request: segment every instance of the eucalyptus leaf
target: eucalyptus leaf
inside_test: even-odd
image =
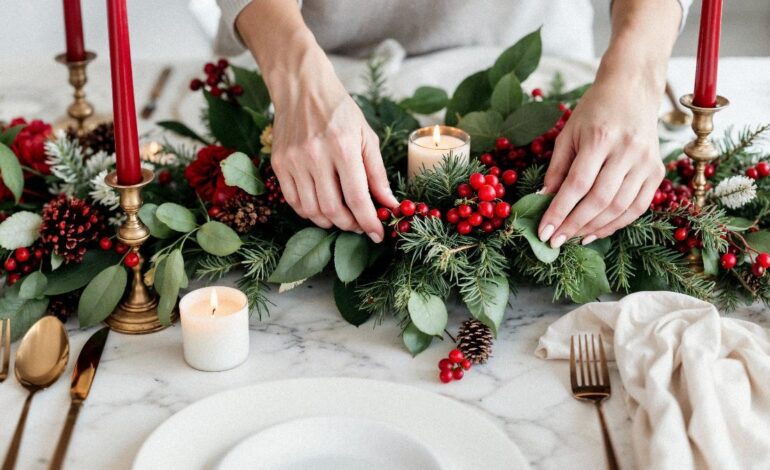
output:
[[[502,77],[495,86],[491,98],[491,104],[492,108],[503,116],[506,117],[521,106],[523,101],[524,96],[522,88],[520,83],[514,72],[512,72]]]
[[[21,197],[24,185],[24,179],[22,169],[18,159],[11,149],[4,144],[0,143],[0,177],[7,188],[13,195],[17,204]]]
[[[505,314],[508,302],[510,291],[507,279],[503,277],[496,277],[492,279],[484,279],[479,282],[479,290],[483,295],[478,299],[463,299],[472,315],[490,328],[494,334],[496,336]]]
[[[369,255],[369,243],[365,236],[351,232],[343,232],[338,237],[335,244],[334,255],[334,259],[335,269],[338,277],[343,283],[348,283],[358,278],[367,266]]]
[[[471,137],[471,147],[474,152],[481,152],[493,148],[495,141],[500,135],[500,130],[503,123],[503,117],[496,111],[491,110],[487,111],[478,111],[472,112],[462,117],[457,125],[460,128],[466,131]]]
[[[400,102],[401,107],[417,114],[431,114],[439,111],[447,106],[449,99],[446,91],[440,88],[428,86],[423,86],[416,89],[412,97],[405,99]]]
[[[583,276],[579,292],[570,299],[577,303],[585,303],[594,301],[601,295],[612,292],[606,274],[606,266],[603,258],[597,251],[583,247],[575,247],[578,256],[579,264],[585,267],[587,271]]]
[[[359,296],[355,291],[355,284],[346,284],[337,279],[334,284],[334,295],[335,303],[342,317],[349,323],[357,327],[363,324],[371,318],[372,313],[361,308],[361,304]]]
[[[770,231],[764,230],[759,231],[745,234],[744,237],[747,243],[754,249],[760,252],[765,252],[770,253]]]
[[[15,341],[22,337],[34,323],[42,317],[45,313],[49,302],[48,298],[32,300],[21,298],[19,292],[21,286],[18,283],[10,288],[5,289],[0,297],[0,319],[10,318],[12,327],[11,330],[11,341]]]
[[[407,307],[411,321],[415,325],[417,329],[426,334],[436,336],[442,334],[447,325],[448,317],[446,306],[440,297],[430,294],[424,294],[416,291],[412,291],[408,300]]]
[[[159,239],[165,239],[173,235],[173,230],[167,225],[159,220],[157,214],[158,205],[151,203],[144,203],[138,213],[140,219],[148,228],[152,236]]]
[[[81,295],[78,306],[78,315],[81,328],[91,327],[105,320],[118,304],[124,293],[127,283],[127,275],[126,270],[121,264],[108,267],[95,276],[88,284]]]
[[[195,140],[205,145],[210,145],[210,142],[209,142],[187,126],[179,121],[168,120],[166,121],[160,121],[155,124],[174,133],[180,136],[194,140]]]
[[[606,237],[604,238],[598,239],[585,246],[590,249],[597,251],[603,257],[607,255],[610,250],[612,246],[612,241],[610,237]]]
[[[557,103],[551,102],[531,102],[523,105],[513,112],[504,122],[500,131],[502,135],[509,139],[512,144],[516,146],[522,146],[530,143],[537,137],[554,127],[554,126],[562,114]]]
[[[747,230],[755,225],[754,221],[745,218],[739,217],[728,217],[727,219],[726,228],[731,231],[738,232],[742,232]]]
[[[415,357],[428,348],[433,340],[433,336],[423,333],[411,322],[404,331],[402,337],[404,345],[414,358]]]
[[[538,67],[542,52],[542,44],[540,28],[535,31],[525,36],[501,54],[489,71],[488,78],[492,86],[496,85],[506,74],[513,72],[521,83]]]
[[[51,253],[50,262],[51,266],[51,270],[54,271],[58,269],[63,264],[64,260],[62,256],[55,253]]]
[[[218,256],[227,256],[237,251],[242,246],[242,241],[236,232],[228,226],[218,221],[209,221],[202,225],[196,233],[196,239],[202,249],[211,254]]]
[[[82,262],[78,264],[68,264],[48,274],[45,292],[45,296],[54,296],[74,291],[87,285],[95,276],[108,267],[115,264],[120,260],[120,256],[113,251],[89,250],[86,253]]]
[[[470,112],[482,110],[488,108],[492,90],[488,77],[488,72],[485,70],[473,74],[463,80],[458,86],[451,98],[447,106],[445,121],[446,125],[457,125],[460,118]]]
[[[174,249],[169,255],[156,265],[155,287],[160,297],[157,310],[160,323],[164,325],[170,324],[171,320],[171,313],[175,307],[180,289],[187,283],[187,278],[184,268],[184,260],[180,249]]]
[[[34,271],[23,280],[19,291],[19,297],[29,300],[34,299],[42,298],[47,284],[47,277],[40,271]]]
[[[527,218],[539,220],[548,208],[553,198],[553,195],[545,194],[536,194],[532,193],[525,196],[518,200],[511,208],[511,213],[519,218]]]
[[[322,271],[332,258],[331,247],[337,233],[329,233],[318,227],[309,227],[298,232],[290,238],[275,270],[268,279],[269,282],[278,283],[289,283],[308,278]]]
[[[525,238],[528,242],[536,258],[544,263],[549,264],[556,260],[560,253],[560,248],[553,248],[548,244],[540,240],[536,232],[537,222],[533,219],[517,217],[514,221],[514,226]]]
[[[262,77],[258,72],[239,67],[231,64],[230,67],[234,72],[235,82],[243,87],[243,94],[236,98],[241,105],[263,113],[269,108],[271,102],[268,89]]]
[[[264,184],[260,177],[256,166],[246,154],[237,151],[225,159],[220,164],[225,181],[228,186],[233,186],[238,187],[250,194],[255,196],[263,194],[266,189]]]
[[[240,106],[215,97],[206,91],[204,95],[208,105],[208,119],[211,132],[216,139],[224,146],[243,152],[249,155],[258,155],[259,148],[258,130],[251,115]]]
[[[26,127],[23,123],[6,129],[0,133],[0,144],[3,144],[9,147],[13,144],[18,134]]]
[[[197,226],[194,214],[190,210],[185,207],[175,203],[163,203],[155,210],[155,217],[161,222],[173,230],[177,232],[185,233],[194,230]]]
[[[708,276],[716,276],[719,272],[719,256],[717,251],[709,248],[704,248],[701,252],[701,256],[703,261],[704,273]]]
[[[36,213],[25,211],[21,211],[15,213],[0,223],[0,247],[10,250],[14,250],[21,247],[28,247],[34,243],[40,236],[40,227],[42,223],[42,217]]]

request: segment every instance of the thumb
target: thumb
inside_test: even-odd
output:
[[[390,187],[380,150],[378,143],[378,139],[372,131],[364,132],[363,151],[362,150],[364,166],[367,176],[370,191],[375,200],[382,205],[389,208],[395,207],[398,203]]]

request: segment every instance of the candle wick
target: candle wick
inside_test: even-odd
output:
[[[211,316],[213,317],[214,315],[215,317],[216,307],[213,307],[212,310]]]

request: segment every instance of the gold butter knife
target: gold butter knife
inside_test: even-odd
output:
[[[109,332],[109,327],[105,327],[92,335],[85,344],[79,355],[73,371],[70,393],[71,397],[71,405],[51,463],[48,469],[53,470],[61,469],[79,412],[90,391]]]
[[[156,109],[158,100],[165,86],[172,71],[171,67],[167,66],[162,69],[151,90],[151,92],[147,102],[141,111],[140,115],[142,119],[149,119]]]

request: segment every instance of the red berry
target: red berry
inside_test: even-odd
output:
[[[469,182],[472,188],[478,190],[481,186],[485,184],[485,176],[480,173],[474,173],[469,177]]]
[[[126,267],[131,268],[132,268],[138,265],[140,260],[139,255],[135,252],[131,251],[133,252],[128,253],[124,259],[124,263]]]
[[[653,205],[658,205],[664,202],[667,198],[666,194],[662,191],[660,190],[656,190],[652,202]]]
[[[676,229],[674,233],[674,238],[679,241],[683,241],[687,239],[689,233],[688,229],[684,227],[679,227],[681,228]]]
[[[441,212],[439,209],[433,208],[435,209],[431,209],[428,214],[430,217],[437,218],[441,219]]]
[[[511,207],[509,203],[505,202],[500,202],[495,205],[495,216],[499,218],[504,219],[510,215],[511,211]]]
[[[427,216],[429,212],[429,208],[427,204],[423,203],[417,203],[416,208],[416,214],[423,217]]]
[[[401,213],[406,217],[410,217],[414,215],[416,211],[416,207],[415,203],[407,199],[408,200],[403,200],[400,204]]]
[[[543,97],[543,91],[539,88],[534,88],[531,93],[533,97]]]
[[[234,96],[239,96],[243,95],[244,91],[243,87],[237,84],[230,87],[229,92]]]
[[[767,252],[763,252],[758,255],[755,262],[764,268],[770,268],[770,254],[766,253]]]
[[[538,139],[536,139],[531,143],[530,148],[530,150],[536,155],[540,155],[542,154],[544,150],[542,141]]]
[[[480,162],[486,166],[492,166],[495,164],[495,160],[493,156],[489,153],[483,153],[479,158]]]
[[[494,186],[495,192],[496,198],[500,198],[504,197],[505,193],[505,188],[503,184],[502,183],[498,183]]]
[[[756,263],[752,265],[752,273],[757,277],[763,277],[765,273],[766,269],[762,266]]]
[[[31,254],[28,248],[25,247],[21,247],[16,249],[14,255],[17,261],[24,263],[24,262],[28,261],[31,255]]]
[[[753,167],[749,167],[744,174],[748,177],[752,179],[758,179],[758,172],[757,168]]]
[[[727,270],[732,269],[737,263],[737,257],[732,253],[726,253],[721,256],[720,262],[722,267]]]
[[[229,65],[229,63],[227,59],[222,58],[218,60],[217,65],[218,69],[222,70],[228,67]]]
[[[508,139],[504,137],[500,137],[496,139],[495,148],[499,151],[506,150],[510,148],[510,143]]]
[[[457,207],[457,211],[458,215],[462,218],[466,218],[470,216],[472,212],[472,208],[469,205],[465,204],[461,204],[461,205]]]
[[[192,91],[196,91],[202,88],[204,84],[203,83],[200,79],[196,78],[191,81],[189,86]]]
[[[457,209],[453,208],[447,212],[447,216],[446,219],[448,223],[452,224],[456,224],[459,222],[460,218]]]
[[[704,175],[707,179],[715,175],[716,169],[714,165],[712,164],[707,164],[704,170]],[[769,173],[767,174],[770,174],[770,166],[767,168]],[[759,165],[756,166],[759,168]],[[761,175],[761,170],[760,173]]]
[[[478,189],[477,193],[479,198],[483,201],[493,201],[496,197],[496,193],[495,189],[492,185],[486,184]]]
[[[451,370],[442,370],[439,375],[439,378],[442,383],[448,383],[452,381],[453,379],[453,374]]]
[[[448,357],[451,362],[455,364],[457,364],[461,362],[465,357],[463,353],[458,349],[454,349],[449,352],[449,353]]]
[[[123,254],[127,252],[129,248],[128,245],[126,245],[122,243],[119,243],[115,245],[115,250],[117,253],[122,255]]]
[[[42,249],[38,248],[37,247],[34,251],[34,255],[37,260],[41,260],[43,257],[44,253]]]
[[[411,225],[409,221],[405,220],[400,220],[397,225],[397,231],[401,233],[407,233],[410,231]]]
[[[207,212],[210,218],[211,217],[216,218],[221,212],[221,208],[218,206],[211,206],[208,210]]]
[[[501,169],[499,167],[495,166],[492,167],[488,169],[488,175],[492,175],[496,177],[499,177],[501,173]]]
[[[495,227],[492,221],[488,220],[485,220],[481,225],[480,227],[483,232],[488,234],[494,231]]]
[[[399,204],[392,209],[392,213],[394,217],[398,218],[402,216],[401,210]]]
[[[485,183],[492,186],[496,186],[499,182],[499,178],[495,175],[491,174],[489,174],[485,176]]]
[[[488,201],[483,201],[478,204],[478,213],[482,216],[486,218],[492,218],[494,215],[494,211],[495,207],[493,203]]]
[[[453,363],[447,358],[444,358],[439,361],[438,365],[439,369],[443,371],[448,370],[452,371],[453,367]]]
[[[516,183],[518,179],[518,175],[516,171],[511,169],[505,171],[502,175],[502,179],[505,185],[511,186],[515,184]]]
[[[220,97],[222,93],[222,90],[219,88],[215,86],[213,86],[210,91],[211,95],[216,97]]]
[[[464,370],[468,370],[471,369],[472,365],[472,363],[469,359],[465,359],[461,361],[461,366]]]
[[[381,207],[377,209],[377,216],[379,220],[385,222],[389,220],[391,215],[390,211],[385,207]]]
[[[8,257],[10,258],[7,258],[4,264],[5,271],[12,272],[16,270],[18,266],[17,261],[12,257]]]
[[[211,74],[217,73],[218,71],[215,64],[211,63],[206,63],[203,69],[205,73],[210,75]]]
[[[111,250],[113,243],[111,239],[112,238],[107,237],[102,237],[99,242],[100,248],[105,251]]]
[[[464,370],[460,367],[456,367],[452,372],[452,376],[454,380],[460,380],[462,379],[464,375]]]
[[[211,87],[213,87],[217,86],[219,82],[219,78],[215,75],[211,75],[207,78],[205,83]]]
[[[469,184],[465,183],[462,183],[458,185],[457,190],[458,196],[462,198],[466,198],[470,197],[473,193],[473,189],[472,188]]]
[[[10,286],[14,285],[17,282],[21,279],[21,274],[17,273],[13,273],[8,276],[7,280],[7,284]]]
[[[756,167],[759,175],[760,176],[764,178],[770,176],[770,163],[766,162],[767,161],[764,161],[757,163]]]
[[[467,219],[468,223],[473,227],[477,227],[481,225],[483,221],[483,218],[481,214],[477,212],[475,212],[470,215]]]
[[[471,232],[473,227],[471,226],[469,222],[468,222],[464,220],[458,223],[456,228],[457,232],[461,235],[467,235]]]
[[[500,228],[504,224],[504,220],[496,217],[497,218],[492,219],[492,223],[494,228],[496,229]]]
[[[161,170],[158,174],[158,180],[159,184],[163,185],[167,185],[171,183],[172,181],[172,175],[170,171],[168,170]]]
[[[21,267],[21,273],[24,275],[30,274],[32,272],[33,268],[33,266],[29,264],[26,264]]]

